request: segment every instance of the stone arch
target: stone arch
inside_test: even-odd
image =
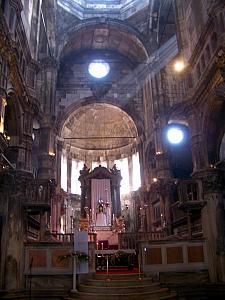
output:
[[[139,61],[143,61],[148,58],[149,55],[146,44],[145,46],[144,37],[136,29],[129,25],[125,24],[121,21],[111,19],[107,19],[102,22],[100,18],[92,18],[94,19],[89,19],[74,27],[69,30],[58,49],[58,57],[60,61],[67,55],[72,52],[76,52],[81,49],[100,49],[115,50],[131,58],[131,60]],[[128,47],[123,45],[131,45]]]
[[[61,132],[62,130],[63,125],[68,117],[70,116],[72,112],[78,109],[82,106],[86,106],[92,104],[103,103],[111,105],[116,107],[124,111],[133,121],[137,129],[138,135],[140,138],[143,134],[144,130],[142,122],[139,117],[137,113],[135,113],[134,109],[133,111],[126,106],[127,107],[124,107],[117,102],[117,103],[112,99],[104,99],[103,101],[99,101],[94,97],[88,97],[75,102],[68,106],[65,110],[60,113],[57,122],[57,132]]]
[[[203,134],[206,141],[209,164],[213,164],[217,162],[219,159],[219,155],[220,147],[225,131],[225,105],[224,100],[221,99],[214,96],[213,96],[211,100],[205,110],[204,117],[202,125],[203,125]]]
[[[5,110],[5,130],[7,135],[11,137],[16,137],[20,138],[22,134],[22,111],[21,107],[19,103],[19,100],[14,91],[10,91],[8,94],[7,99],[7,104]]]

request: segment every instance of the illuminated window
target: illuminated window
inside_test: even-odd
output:
[[[71,179],[71,192],[72,194],[76,194],[80,195],[81,193],[80,183],[78,179],[80,175],[80,169],[81,171],[84,165],[84,161],[78,161],[73,159],[72,162]]]
[[[132,175],[133,189],[132,187],[133,191],[134,191],[138,190],[141,186],[141,181],[140,166],[139,157],[139,153],[135,153],[136,154],[133,154],[132,158],[133,170]]]
[[[65,191],[67,191],[67,159],[66,154],[63,153],[61,157],[61,188]]]
[[[99,166],[99,162],[92,162],[92,170],[97,167]]]
[[[184,138],[184,134],[183,132],[180,128],[173,127],[169,128],[169,129],[167,133],[167,137],[170,143],[174,144],[178,144],[182,142]]]
[[[117,160],[114,162],[116,165],[117,169],[121,170],[121,174],[122,178],[121,183],[121,190],[120,188],[121,195],[125,195],[129,193],[130,193],[129,175],[128,160],[129,159],[125,158],[123,159]]]
[[[109,64],[107,63],[103,60],[93,60],[89,65],[88,70],[90,75],[98,79],[99,79],[103,78],[107,76],[110,70]]]

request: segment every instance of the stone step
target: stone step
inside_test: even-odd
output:
[[[81,285],[79,286],[79,290],[80,292],[95,293],[99,293],[100,290],[102,294],[122,294],[137,293],[141,293],[153,291],[158,290],[161,288],[159,283],[152,283],[149,285],[139,285],[139,282],[137,282],[136,285],[130,286],[125,285],[121,286],[97,286]]]
[[[98,279],[92,278],[87,281],[87,285],[94,286],[130,286],[143,285],[151,285],[152,283],[152,279],[150,278],[141,278],[141,280],[137,279],[138,278],[132,279],[126,278],[117,280],[113,278],[111,276],[109,277],[110,281],[107,281],[107,279]]]
[[[167,299],[166,297],[170,297],[168,299],[172,299],[168,288],[163,288],[153,291],[143,292],[123,293],[122,294],[118,293],[110,294],[103,294],[100,288],[98,292],[99,293],[94,293],[80,292],[77,294],[75,294],[71,297],[65,298],[65,300],[79,299],[82,300],[133,300],[150,300],[163,299]]]
[[[125,279],[127,280],[138,280],[139,276],[139,274],[133,273],[131,274],[109,274],[109,277],[113,280],[119,280],[127,278]],[[104,280],[108,277],[107,276],[106,274],[96,274],[93,279]],[[144,277],[142,274],[141,277]]]
[[[44,300],[49,299],[56,300],[60,300],[69,295],[68,291],[55,289],[50,289],[46,290],[44,289],[38,290],[33,290],[35,289],[31,290],[31,299],[34,300],[38,300],[42,299]],[[30,299],[30,294],[28,290],[24,290],[24,291],[5,292],[1,292],[0,295],[0,299],[5,299],[12,300],[16,299],[25,300]]]

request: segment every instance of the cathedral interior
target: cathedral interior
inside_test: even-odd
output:
[[[0,0],[0,299],[125,299],[225,299],[225,4],[223,0]],[[118,280],[129,275],[134,277],[133,287],[113,284],[109,276],[121,276]],[[95,286],[94,276],[106,276],[103,286]],[[81,260],[86,254],[88,261]],[[87,252],[82,246],[87,244]]]

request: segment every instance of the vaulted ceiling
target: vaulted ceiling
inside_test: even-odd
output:
[[[77,52],[82,49],[89,50],[106,50],[115,51],[127,57],[132,61],[136,62],[140,62],[144,60],[149,56],[143,44],[138,37],[134,34],[126,30],[122,26],[120,27],[114,25],[109,23],[101,24],[95,24],[83,27],[78,30],[73,32],[70,36],[68,41],[64,47],[60,57],[64,57],[73,52]]]
[[[111,14],[115,19],[115,17],[119,19],[124,20],[141,10],[150,5],[150,4],[156,0],[141,0],[143,1],[137,0],[58,0],[58,4],[62,7],[67,11],[73,14],[80,19],[83,19],[93,17],[93,15],[106,14]]]
[[[69,145],[78,149],[89,150],[112,150],[134,144],[138,136],[136,127],[132,119],[123,111],[119,108],[108,104],[100,103],[96,103],[88,105],[79,108],[72,113],[65,122],[62,131],[61,135]]]

